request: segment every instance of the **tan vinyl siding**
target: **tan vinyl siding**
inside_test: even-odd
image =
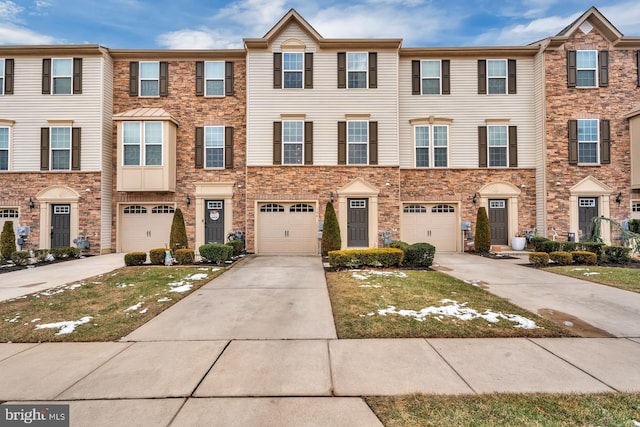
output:
[[[544,53],[540,52],[534,59],[534,105],[536,129],[536,165],[536,226],[539,235],[546,237],[547,220],[546,219],[546,134],[545,119],[546,115],[545,106],[545,86]]]
[[[282,51],[279,46],[284,42],[290,39],[295,39],[301,41],[305,44],[307,52],[311,52],[316,50],[315,42],[313,38],[312,38],[296,24],[290,24],[287,29],[280,34],[274,40],[272,44],[274,52],[278,52]]]
[[[113,138],[113,123],[112,119],[113,109],[113,61],[110,57],[106,56],[102,59],[102,80],[104,84],[102,92],[102,160],[101,187],[101,247],[102,251],[109,251],[111,247],[112,235],[112,228],[111,224],[113,215],[112,207],[113,191],[113,172],[112,168]]]
[[[4,97],[0,106],[0,118],[14,120],[13,135],[13,171],[40,171],[40,128],[49,126],[48,120],[73,120],[73,127],[82,128],[81,171],[100,171],[102,166],[102,141],[103,137],[101,104],[103,97],[102,88],[102,57],[83,57],[82,94],[70,95],[42,95],[42,57],[16,57],[15,65],[14,95]],[[34,111],[39,112],[35,116]]]
[[[313,122],[314,165],[337,165],[337,122],[344,121],[347,114],[370,114],[369,120],[378,122],[378,164],[382,166],[398,165],[397,144],[397,51],[376,49],[373,43],[371,48],[357,51],[376,51],[378,55],[378,89],[337,89],[337,50],[322,50],[311,44],[311,40],[304,38],[307,51],[314,51],[314,89],[273,89],[273,51],[269,50],[249,51],[247,57],[247,166],[272,165],[273,121],[281,121],[281,114],[305,114],[305,121]],[[303,35],[299,29],[287,29],[277,38],[280,42],[294,37],[302,40]],[[280,51],[280,44],[273,44],[273,50]]]
[[[412,95],[412,79],[411,60],[421,58],[403,58],[400,63],[400,84],[399,88],[400,104],[399,132],[400,136],[400,167],[407,168],[414,168],[413,139],[413,126],[408,122],[413,119],[432,117],[451,119],[449,139],[449,168],[478,168],[478,126],[486,125],[485,119],[509,119],[508,125],[517,126],[518,138],[518,168],[535,168],[536,142],[537,133],[534,109],[533,58],[517,58],[517,94],[501,95],[477,95],[477,58],[454,58],[450,60],[451,95]]]

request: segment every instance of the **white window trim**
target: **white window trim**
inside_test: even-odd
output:
[[[354,89],[359,90],[364,89],[368,89],[369,85],[369,52],[364,52],[358,51],[360,52],[346,52],[346,89]],[[365,73],[365,86],[362,88],[356,88],[350,87],[349,82],[349,72],[356,72],[360,73],[364,70],[349,70],[349,55],[354,54],[364,54],[366,57],[366,66],[364,71]]]
[[[68,126],[50,126],[49,131],[49,171],[68,171],[72,170],[72,138],[73,140],[72,131],[72,127]],[[64,149],[58,148],[54,149],[52,142],[53,134],[52,129],[69,129],[69,145],[68,149]],[[66,169],[54,169],[53,154],[54,150],[57,151],[68,151],[68,163],[69,167]]]
[[[364,166],[369,164],[370,151],[369,146],[370,141],[369,126],[369,120],[347,120],[346,129],[346,151],[347,165]],[[366,142],[349,142],[349,123],[364,122],[366,123],[367,138]],[[366,145],[366,163],[351,163],[349,153],[349,145]]]
[[[595,88],[599,87],[599,74],[598,70],[599,68],[599,64],[598,51],[591,49],[585,49],[581,50],[576,50],[576,88]],[[593,52],[595,56],[595,68],[582,68],[578,67],[578,59],[577,61],[578,52]],[[590,86],[583,86],[578,84],[578,71],[594,71],[594,85]]]
[[[442,95],[442,60],[420,60],[420,94],[424,96],[435,95]],[[424,87],[423,83],[425,79],[430,80],[436,80],[432,77],[426,77],[428,78],[423,77],[423,65],[428,62],[438,62],[439,77],[438,75],[439,88],[439,92],[436,94],[424,94]]]
[[[596,134],[597,139],[596,142],[596,162],[578,162],[579,165],[584,165],[588,166],[595,165],[600,165],[600,119],[577,119],[578,141],[578,159],[580,159],[580,147],[581,145],[579,128],[580,130],[580,122],[589,121],[596,121],[597,125]],[[581,144],[593,144],[594,141],[585,141]]]
[[[5,95],[4,91],[5,83],[5,69],[6,63],[4,58],[0,58],[0,62],[2,62],[2,73],[0,73],[0,96],[4,96]]]
[[[156,98],[160,96],[160,61],[140,61],[139,66],[140,71],[139,72],[139,77],[138,81],[139,89],[139,97],[146,98]],[[158,95],[142,95],[142,81],[156,81],[158,85]],[[158,78],[143,78],[141,70],[142,68],[142,64],[157,64]]]
[[[300,120],[282,120],[282,150],[281,154],[282,158],[282,165],[291,165],[295,166],[304,164],[304,152],[305,140],[304,142],[305,126],[304,121]],[[301,123],[301,140],[294,142],[286,142],[284,137],[285,133],[285,123]],[[300,163],[285,163],[285,145],[301,145],[301,159]]]
[[[142,137],[142,122],[123,122],[122,127],[122,139],[121,143],[122,149],[122,167],[139,167],[143,166],[143,156],[141,151],[143,143],[140,138],[138,144],[128,143],[125,142],[125,132],[126,124],[130,124],[137,123],[139,124],[139,137]],[[125,164],[125,146],[138,146],[139,156],[140,160],[138,164],[131,164],[129,165]]]
[[[205,97],[217,98],[221,98],[225,96],[226,90],[225,61],[205,61],[204,79],[204,83]],[[223,65],[222,70],[223,68],[223,74],[221,78],[207,78],[207,72],[206,72],[208,63],[209,65],[214,63],[222,63]],[[217,81],[222,80],[222,94],[207,94],[207,81]]]
[[[506,124],[496,124],[494,125],[487,125],[487,168],[509,168],[509,126]],[[490,144],[490,135],[489,128],[500,127],[505,128],[506,132],[506,144],[504,147],[506,154],[505,158],[507,163],[503,166],[496,166],[491,164],[491,160],[490,149],[492,148]],[[498,146],[501,148],[504,146]]]
[[[147,144],[145,140],[145,123],[157,123],[157,121],[130,121],[128,122],[123,122],[122,131],[122,138],[121,142],[122,152],[122,166],[135,168],[140,167],[160,167],[164,166],[164,149],[165,143],[164,126],[161,121],[161,144]],[[125,144],[125,138],[124,123],[139,123],[140,125],[139,144]],[[145,148],[148,145],[161,146],[161,163],[158,165],[146,165],[146,152]],[[139,157],[140,161],[139,164],[133,165],[125,165],[125,158],[124,149],[125,145],[137,145],[139,148]]]
[[[427,169],[431,168],[438,169],[445,169],[449,168],[450,162],[450,132],[449,125],[435,123],[433,124],[420,124],[414,125],[413,138],[414,136],[414,167],[418,169]],[[447,131],[447,143],[446,147],[447,153],[447,166],[435,166],[435,155],[436,149],[434,137],[435,137],[434,128],[436,127],[444,127]],[[418,127],[424,127],[429,128],[429,139],[427,147],[418,147],[417,144],[416,131]],[[423,149],[427,149],[429,153],[429,164],[426,166],[417,166],[417,152],[418,148]],[[438,148],[442,150],[442,147]]]
[[[8,132],[8,136],[7,137],[8,141],[7,148],[5,149],[0,147],[0,151],[6,151],[7,153],[7,169],[0,169],[0,171],[5,171],[3,172],[11,171],[11,163],[12,165],[11,158],[12,152],[11,148],[12,144],[12,126],[0,125],[0,129],[6,128]]]
[[[205,126],[204,129],[204,169],[220,170],[225,168],[226,156],[225,143],[226,145],[225,136],[226,138],[225,131],[225,126]],[[222,147],[211,147],[207,147],[207,136],[206,138],[208,128],[222,128]],[[222,160],[222,166],[207,166],[207,149],[219,149],[221,148],[223,153]]]
[[[51,94],[53,95],[66,96],[73,95],[73,70],[74,66],[73,62],[73,58],[52,58],[51,63]],[[59,61],[64,60],[71,61],[71,71],[70,75],[66,75],[56,76],[54,72],[55,66],[55,61]],[[69,93],[55,93],[55,78],[70,78],[70,89]]]
[[[505,59],[486,59],[486,66],[487,67],[486,74],[486,83],[487,95],[508,95],[508,84],[509,86],[508,77],[509,72],[508,67],[508,61]],[[489,62],[504,62],[505,77],[490,77],[489,72]],[[505,89],[503,93],[490,93],[490,79],[504,79],[505,84],[504,87]]]
[[[304,89],[305,73],[305,53],[301,52],[283,51],[282,54],[282,89],[291,89],[295,90]],[[285,58],[284,60],[286,54],[298,54],[302,56],[301,69],[299,70],[285,70]],[[301,85],[299,88],[289,87],[285,87],[285,75],[287,72],[294,73],[300,73],[301,77]]]

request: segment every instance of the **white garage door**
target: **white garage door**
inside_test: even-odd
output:
[[[137,205],[125,205],[121,207],[120,244],[121,252],[132,252],[136,251],[147,252],[151,249],[158,248],[162,248],[169,243],[171,224],[173,219],[173,215],[175,210],[173,206],[157,204],[149,205],[135,204]]]
[[[315,203],[262,203],[258,206],[257,237],[257,253],[264,254],[318,254],[317,221]]]
[[[19,224],[19,213],[18,209],[12,208],[0,208],[0,231],[4,230],[4,223],[8,221],[13,221],[13,228],[16,239],[18,238],[17,231],[17,227]]]
[[[435,246],[437,251],[457,251],[458,229],[458,217],[455,205],[445,204],[407,204],[403,206],[401,233],[403,242],[411,243],[426,242]]]

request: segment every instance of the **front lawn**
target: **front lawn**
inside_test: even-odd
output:
[[[546,268],[545,270],[555,273],[606,285],[615,287],[621,289],[640,293],[640,268],[607,267],[601,266],[556,266]]]
[[[117,340],[133,331],[187,295],[222,273],[224,269],[215,267],[173,266],[142,266],[121,268],[112,272],[0,303],[0,342],[104,341]]]
[[[354,338],[428,338],[535,337],[552,337],[571,336],[570,332],[553,323],[514,305],[477,287],[439,272],[411,270],[404,271],[396,270],[383,271],[362,270],[353,271],[327,272],[327,280],[338,337],[343,339]]]

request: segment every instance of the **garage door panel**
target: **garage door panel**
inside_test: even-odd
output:
[[[257,252],[263,254],[317,254],[317,221],[314,203],[264,203],[259,205],[258,214]]]
[[[457,251],[458,225],[457,209],[454,205],[446,204],[407,204],[403,206],[402,221],[402,240],[410,244],[424,242],[434,245],[438,251]]]
[[[159,204],[129,205],[123,206],[121,213],[121,224],[120,228],[121,250],[124,252],[132,252],[136,251],[147,252],[151,249],[164,247],[169,243],[171,226],[174,210],[174,206]]]

